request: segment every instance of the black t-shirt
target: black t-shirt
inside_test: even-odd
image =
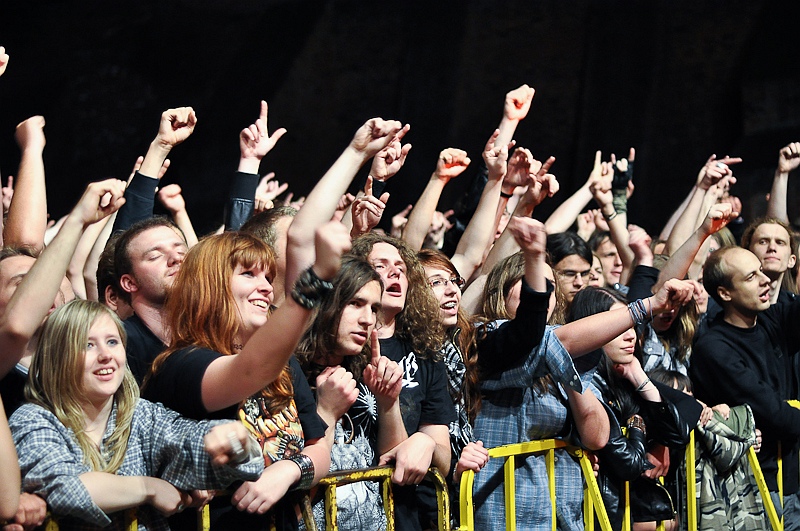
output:
[[[7,418],[9,418],[13,412],[26,402],[24,394],[24,387],[27,380],[27,369],[18,364],[6,375],[0,381],[0,397],[2,400]]]
[[[128,365],[138,384],[141,386],[154,360],[166,347],[162,342],[146,325],[138,316],[134,314],[123,322],[127,337],[126,353]]]
[[[177,351],[165,360],[158,373],[153,375],[143,391],[143,397],[155,402],[160,402],[187,417],[195,419],[231,419],[242,420],[249,429],[257,435],[267,467],[273,462],[293,455],[303,450],[305,441],[323,438],[327,426],[317,413],[313,394],[296,359],[292,357],[289,362],[292,379],[294,398],[290,405],[274,415],[269,414],[270,405],[261,393],[257,393],[239,404],[214,412],[207,411],[202,402],[202,379],[209,365],[223,354],[205,348],[188,348]],[[212,500],[212,529],[269,529],[270,518],[234,511],[228,497]],[[279,529],[297,529],[294,493],[290,492],[271,512]],[[170,520],[171,529],[196,529],[196,519],[184,517]],[[233,485],[229,490],[234,491],[239,485]]]
[[[393,337],[380,340],[381,354],[398,363],[404,372],[402,388],[400,395],[400,407],[404,424],[409,435],[416,433],[421,425],[430,424],[447,426],[456,419],[454,405],[447,388],[447,373],[442,361],[435,362],[427,357],[419,358],[409,345],[398,339]],[[416,486],[402,487],[393,484],[396,526],[397,531],[422,529],[417,507]]]

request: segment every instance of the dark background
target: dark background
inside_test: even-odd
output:
[[[157,130],[160,113],[171,106],[194,106],[200,120],[193,136],[171,154],[173,164],[164,181],[181,183],[191,216],[200,235],[218,226],[230,176],[238,164],[238,132],[257,118],[259,99],[270,102],[270,128],[286,127],[289,132],[262,163],[262,172],[273,170],[298,195],[305,195],[346,145],[355,130],[370,116],[393,118],[413,125],[407,140],[414,145],[405,168],[390,184],[389,216],[415,200],[433,170],[439,150],[451,146],[466,149],[477,166],[483,144],[500,119],[505,92],[527,82],[537,90],[530,115],[519,127],[515,138],[541,160],[552,154],[558,158],[553,170],[562,184],[559,203],[587,179],[595,149],[622,154],[632,145],[637,148],[636,193],[630,204],[630,220],[656,232],[687,193],[699,168],[711,153],[741,156],[746,161],[735,168],[739,181],[735,188],[750,216],[763,210],[780,146],[800,139],[800,81],[797,32],[800,2],[748,1],[695,2],[658,0],[645,2],[555,1],[403,1],[399,2],[267,0],[22,1],[4,0],[0,12],[0,41],[12,58],[0,85],[0,167],[4,179],[15,172],[19,156],[13,137],[15,124],[31,115],[45,115],[48,143],[45,151],[50,215],[63,216],[79,196],[86,182],[112,176],[126,178],[137,155],[143,154]],[[473,173],[469,170],[447,188],[440,207],[451,207]],[[794,185],[790,189],[790,217],[800,217],[800,205]],[[545,203],[535,215],[542,220],[555,206]]]

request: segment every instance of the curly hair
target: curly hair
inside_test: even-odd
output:
[[[355,239],[350,253],[368,261],[374,245],[378,243],[386,243],[396,248],[407,268],[408,291],[404,308],[395,318],[395,336],[410,344],[419,357],[436,356],[444,341],[444,328],[439,319],[439,305],[428,286],[424,270],[418,259],[414,250],[405,242],[396,238],[376,233],[369,233]]]
[[[378,282],[383,292],[383,286],[380,276],[366,260],[352,256],[344,256],[341,267],[333,281],[334,289],[324,297],[299,343],[295,355],[313,388],[317,375],[328,365],[327,357],[336,350],[338,330],[343,310],[362,288],[370,282]],[[363,370],[369,362],[371,357],[370,342],[366,342],[360,355],[345,357],[342,366],[353,374],[356,379],[361,381]]]

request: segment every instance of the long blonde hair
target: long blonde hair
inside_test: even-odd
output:
[[[75,300],[54,311],[43,325],[36,351],[32,358],[25,394],[29,401],[50,411],[68,428],[73,432],[84,455],[84,461],[92,470],[113,473],[118,470],[124,459],[130,434],[132,417],[139,397],[139,389],[130,371],[126,366],[122,383],[114,396],[117,408],[116,425],[106,444],[105,459],[97,446],[85,432],[85,414],[80,401],[84,395],[83,383],[84,357],[90,329],[97,320],[104,316],[109,317],[117,327],[124,347],[126,340],[124,327],[116,315],[105,306],[91,301]]]

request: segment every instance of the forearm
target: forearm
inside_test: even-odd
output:
[[[399,405],[399,399],[395,399],[389,406],[379,404],[378,413],[378,433],[377,444],[378,454],[383,454],[389,451],[409,437],[404,426]]]
[[[588,450],[598,450],[604,447],[608,441],[610,425],[608,415],[605,409],[592,392],[588,390],[582,394],[568,387],[567,391],[569,403],[575,423],[583,444]]]
[[[328,475],[330,468],[330,460],[332,444],[328,444],[326,438],[315,440],[313,443],[307,443],[302,453],[310,457],[314,465],[314,479],[311,486],[318,484],[321,479]],[[300,478],[300,471],[298,466],[294,465],[297,470],[297,479],[292,483],[295,484]]]
[[[70,261],[67,271],[67,275],[71,283],[76,297],[82,299],[89,299],[88,288],[85,282],[84,272],[88,258],[99,235],[104,230],[109,218],[105,218],[100,221],[87,227],[80,239]],[[97,300],[96,293],[96,281],[94,284],[94,299],[89,300]]]
[[[695,185],[690,199],[685,209],[678,219],[668,238],[665,253],[669,255],[680,247],[689,237],[696,228],[695,224],[699,213],[701,209],[706,192],[707,191]]]
[[[78,476],[94,502],[104,513],[111,513],[149,503],[154,494],[149,481],[153,479],[143,476],[123,476],[102,472],[88,472]]]
[[[158,142],[158,139],[154,139],[150,144],[139,171],[142,175],[153,178],[157,178],[164,162],[171,150],[171,146]]]
[[[20,498],[20,473],[15,446],[11,434],[2,402],[0,400],[0,520],[10,520],[14,518]]]
[[[588,353],[601,347],[633,326],[633,322],[628,307],[598,313],[567,324],[554,330],[556,335],[573,358]],[[647,310],[653,308],[653,297],[646,299],[644,303]]]
[[[524,253],[524,262],[525,266],[524,273],[525,280],[527,284],[533,291],[540,292],[547,292],[547,286],[545,272],[549,267],[546,262],[546,253]]]
[[[657,292],[665,282],[671,278],[684,279],[688,271],[699,250],[700,250],[708,235],[698,229],[672,254],[660,272],[657,283],[653,287],[653,292]]]
[[[449,432],[447,426],[443,425],[421,425],[418,431],[430,437],[435,443],[435,447],[431,461],[431,466],[436,466],[443,476],[448,476],[451,464],[451,455],[449,437]]]
[[[499,134],[494,144],[500,146],[509,144],[513,138],[514,134],[519,123],[519,120],[509,118],[504,115],[498,126]]]
[[[623,264],[623,270],[620,279],[621,284],[626,285],[632,271],[634,259],[634,254],[629,245],[629,237],[627,217],[627,213],[619,213],[608,222],[611,241],[615,246]]]
[[[500,195],[502,188],[502,175],[499,179],[490,177],[485,187],[477,208],[465,230],[460,240],[455,253],[451,260],[462,277],[469,279],[482,264],[486,250],[493,240],[499,218],[497,214],[501,199]]]
[[[788,182],[789,172],[781,172],[778,168],[776,170],[767,207],[767,217],[775,218],[788,223],[789,221],[787,207],[787,198]]]
[[[84,265],[83,276],[87,291],[87,299],[96,301],[100,299],[97,289],[97,272],[100,256],[105,248],[112,231],[116,214],[115,212],[105,221],[105,225],[95,241],[88,257]]]
[[[191,248],[198,242],[198,238],[193,227],[191,220],[186,209],[182,209],[171,213],[174,222],[183,233],[186,239],[187,247]]]
[[[16,180],[14,194],[4,228],[4,245],[9,246],[27,246],[40,251],[44,245],[44,235],[47,223],[47,213],[45,172],[42,154],[42,150],[37,148],[31,148],[23,150]]]
[[[569,229],[575,221],[577,217],[586,206],[593,198],[592,193],[589,188],[589,183],[586,183],[571,196],[557,207],[545,223],[545,229],[548,234],[563,232]]]
[[[409,215],[407,223],[403,231],[402,239],[412,247],[416,251],[420,250],[430,227],[433,216],[446,183],[434,173],[431,177],[422,194]]]

